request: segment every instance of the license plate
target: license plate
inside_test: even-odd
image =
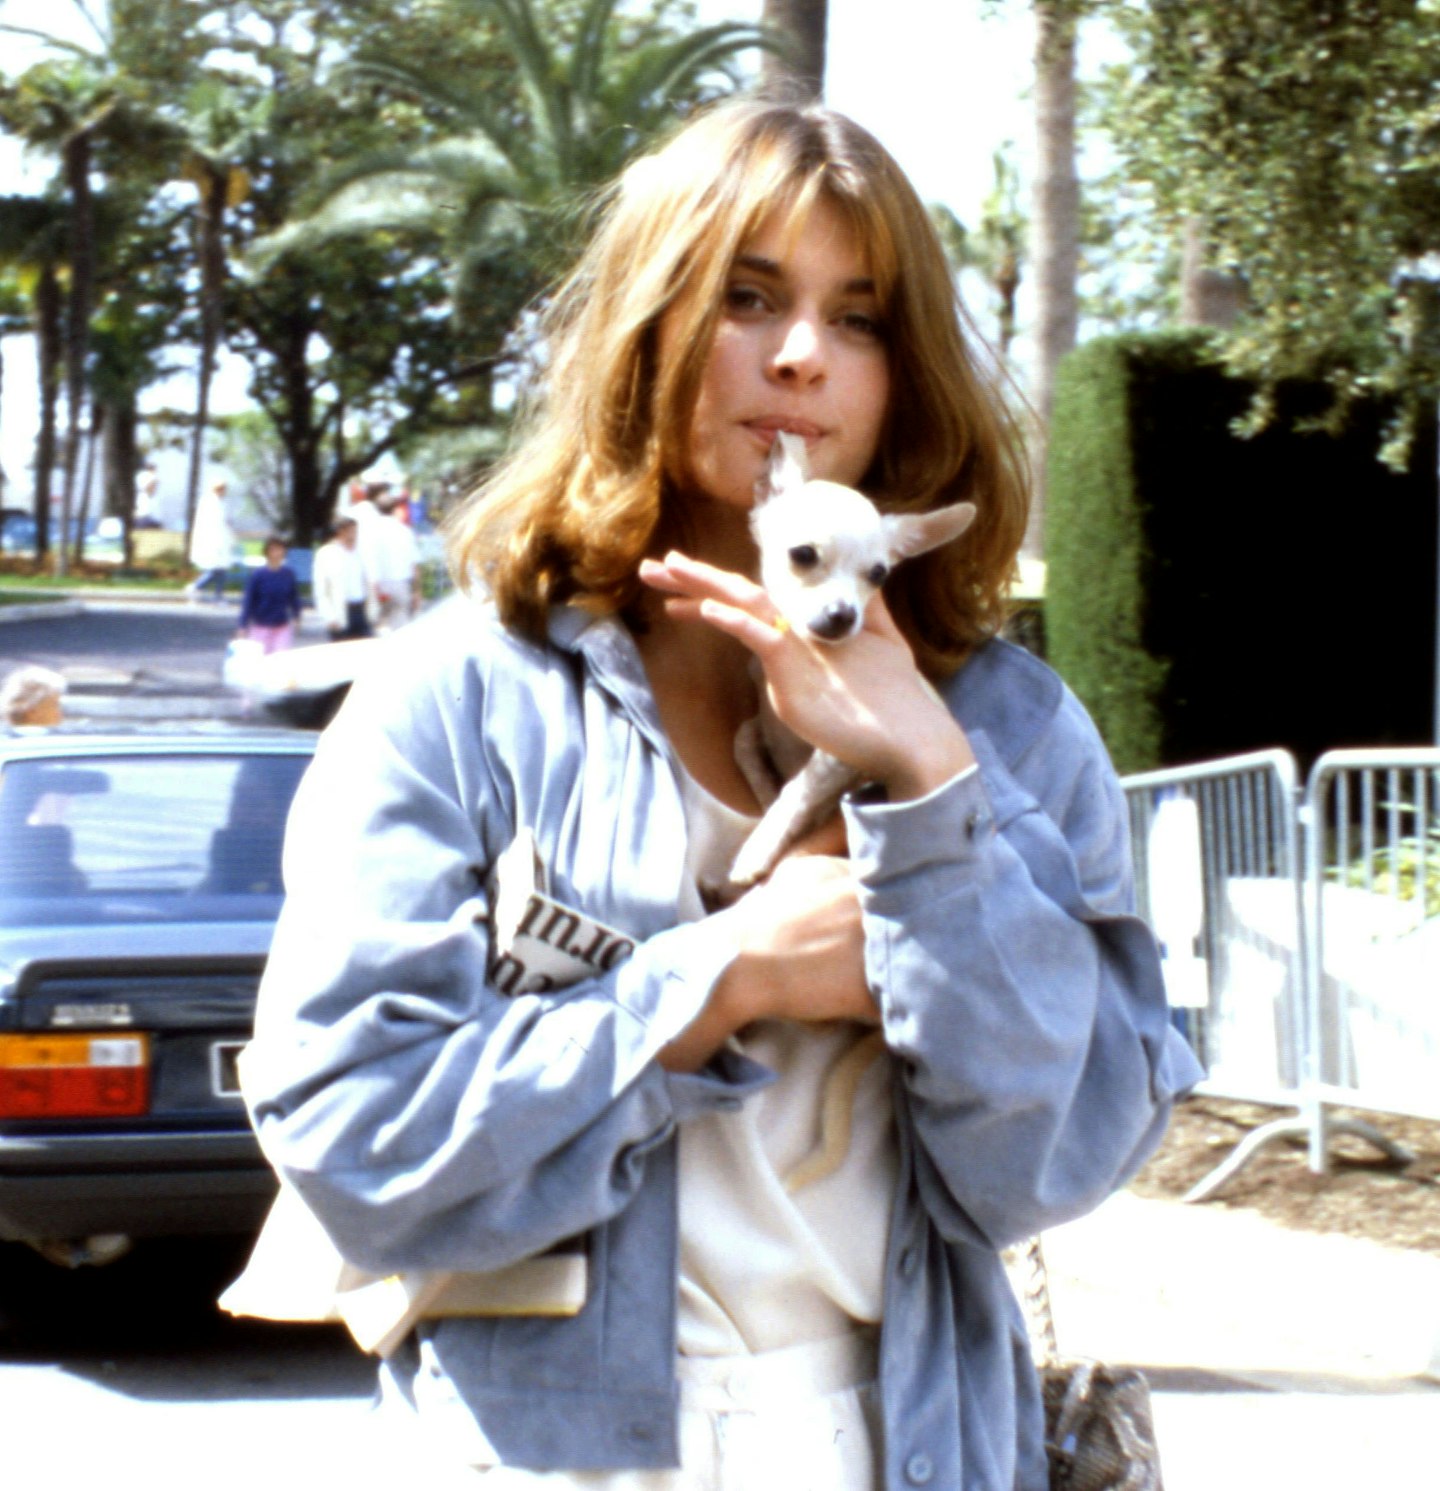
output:
[[[240,1041],[218,1041],[212,1044],[210,1055],[212,1089],[216,1096],[240,1098],[241,1093],[237,1062],[245,1043]]]

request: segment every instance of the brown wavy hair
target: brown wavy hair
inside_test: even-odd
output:
[[[873,137],[850,120],[819,106],[739,99],[709,109],[628,168],[600,202],[590,246],[543,310],[542,330],[548,365],[520,417],[512,450],[468,499],[447,526],[451,558],[460,585],[488,589],[504,622],[539,640],[551,605],[570,602],[598,614],[621,612],[637,598],[639,560],[683,539],[689,426],[734,261],[767,217],[781,206],[793,224],[819,199],[838,209],[853,227],[876,284],[890,360],[890,405],[876,456],[860,487],[887,511],[918,511],[961,499],[976,502],[979,516],[962,540],[903,565],[886,588],[887,601],[925,671],[936,677],[956,668],[976,643],[999,628],[1028,511],[1027,474],[1020,432],[995,379],[979,371],[966,340],[971,328],[928,213],[896,162]],[[658,325],[667,316],[673,329],[662,357]]]

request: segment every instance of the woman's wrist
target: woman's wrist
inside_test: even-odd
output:
[[[750,983],[737,969],[737,961],[728,965],[712,988],[705,1004],[692,1022],[659,1052],[658,1059],[662,1067],[673,1072],[696,1072],[738,1031],[751,1022],[742,996]]]
[[[929,795],[977,763],[967,737],[947,712],[938,728],[918,731],[903,741],[894,761],[875,775],[874,779],[885,788],[887,798],[894,802],[915,800]]]

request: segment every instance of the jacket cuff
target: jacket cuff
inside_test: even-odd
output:
[[[850,855],[858,878],[873,890],[936,865],[972,862],[982,853],[995,831],[996,817],[978,765],[970,767],[924,797],[898,802],[847,799],[843,805]]]
[[[717,980],[736,955],[733,932],[723,916],[717,915],[679,925],[649,939],[617,971],[614,992],[615,1003],[645,1028],[645,1046],[652,1055],[675,1038],[699,1016]]]
[[[777,1080],[774,1072],[740,1053],[723,1048],[700,1071],[693,1073],[668,1073],[669,1092],[674,1116],[680,1122],[713,1111],[739,1111],[745,1099]]]

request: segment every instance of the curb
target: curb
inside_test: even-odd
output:
[[[1199,1368],[1231,1373],[1262,1372],[1301,1379],[1323,1372],[1347,1379],[1434,1380],[1440,1373],[1440,1258],[1340,1235],[1287,1230],[1252,1213],[1144,1198],[1122,1191],[1088,1216],[1047,1233],[1044,1242],[1062,1352],[1143,1365]]]
[[[70,599],[51,601],[29,602],[0,606],[0,624],[47,618],[59,618],[83,615],[86,608],[83,601]]]

